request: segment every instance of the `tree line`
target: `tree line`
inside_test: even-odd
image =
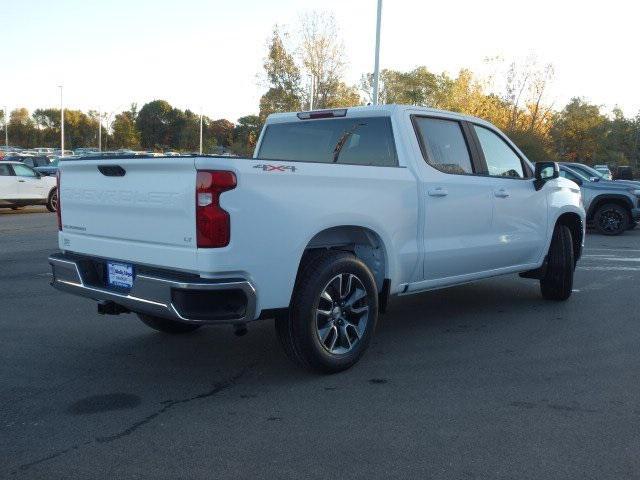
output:
[[[552,65],[541,65],[530,57],[523,62],[513,62],[507,65],[497,59],[488,60],[488,66],[505,67],[500,74],[480,76],[465,68],[454,75],[429,70],[425,65],[406,71],[386,69],[380,73],[380,102],[425,106],[469,114],[488,120],[507,133],[531,160],[558,160],[640,167],[640,112],[633,118],[627,118],[617,106],[611,112],[583,98],[573,98],[559,109],[549,103],[548,94],[555,74]],[[363,74],[357,86],[344,81],[348,62],[335,20],[330,14],[310,13],[301,17],[298,26],[291,31],[276,24],[267,42],[266,54],[259,80],[265,91],[260,99],[257,114],[242,117],[235,123],[225,119],[203,118],[204,152],[216,152],[221,148],[243,155],[251,154],[267,116],[271,113],[364,105],[371,102],[373,78],[371,73]],[[163,100],[155,100],[138,108],[136,104],[112,117],[92,111],[65,110],[65,145],[69,148],[97,146],[98,122],[103,121],[103,150],[126,149],[198,151],[200,116],[189,110],[179,110]],[[11,111],[8,125],[11,144],[27,148],[39,146],[59,147],[60,127],[60,109],[38,109],[30,114],[24,107]],[[0,111],[0,139],[4,136],[4,113]]]
[[[174,150],[195,152],[199,150],[200,116],[189,110],[181,110],[172,106],[165,100],[155,100],[144,105],[139,110],[136,104],[132,104],[129,109],[114,115],[102,115],[95,111],[84,112],[66,108],[64,113],[65,131],[65,148],[98,147],[99,122],[102,121],[102,150],[130,149],[135,150],[158,151]],[[10,113],[8,124],[10,144],[26,148],[60,146],[61,115],[60,108],[38,109],[31,114],[24,108],[17,108]],[[240,118],[237,123],[224,119],[216,120],[203,116],[203,151],[208,152],[218,152],[222,149],[235,151],[242,154],[250,153],[247,147],[255,143],[260,128],[258,116],[248,116]],[[0,112],[0,118],[3,126],[0,132],[0,138],[4,138],[4,112]]]

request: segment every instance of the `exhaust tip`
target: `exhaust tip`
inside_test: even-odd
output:
[[[118,315],[122,313],[130,313],[129,310],[113,302],[109,301],[100,301],[97,305],[97,310],[98,314],[103,315]]]

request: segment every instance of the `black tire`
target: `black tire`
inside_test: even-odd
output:
[[[56,212],[57,208],[57,198],[58,200],[57,188],[54,188],[50,193],[47,200],[46,207],[49,212]]]
[[[630,223],[627,229],[628,230],[630,231],[635,229],[636,228],[638,224],[634,221]]]
[[[617,204],[610,203],[599,207],[594,216],[594,225],[598,232],[604,235],[614,236],[624,233],[628,228],[631,222],[628,210]]]
[[[145,324],[151,328],[160,332],[173,335],[190,333],[201,327],[201,325],[190,324],[172,320],[142,314],[138,314],[139,319]]]
[[[288,357],[295,363],[304,368],[325,373],[336,373],[350,368],[360,359],[368,347],[375,331],[378,317],[378,291],[372,274],[366,265],[353,254],[339,251],[325,251],[324,253],[311,255],[304,259],[293,292],[291,304],[287,314],[279,316],[275,322],[276,332]],[[329,329],[335,329],[336,340],[330,348],[321,340],[319,321],[323,317],[320,311],[320,301],[336,314],[335,309],[343,309],[340,319],[326,315],[326,324],[333,322]],[[334,280],[339,285],[343,278],[347,279],[346,295],[336,293],[332,296],[339,299],[331,302],[321,295],[333,286]],[[333,353],[334,345],[347,341],[344,353]],[[361,298],[352,304],[360,306],[352,309],[346,305],[357,296]],[[361,315],[354,311],[366,308],[367,313],[356,319],[353,315]],[[349,330],[356,323],[363,329],[356,335],[357,329]],[[352,281],[362,288],[356,287],[350,291]],[[346,333],[346,337],[338,338]]]
[[[565,225],[556,225],[550,247],[547,260],[547,270],[544,277],[540,280],[541,292],[543,297],[548,300],[561,301],[567,300],[572,294],[575,265],[573,242],[570,229]]]

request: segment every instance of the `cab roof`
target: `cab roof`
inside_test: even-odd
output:
[[[342,118],[374,116],[385,116],[389,117],[402,112],[410,112],[418,114],[433,115],[440,117],[469,121],[480,124],[491,125],[490,123],[480,118],[456,112],[426,107],[410,105],[392,104],[386,105],[372,105],[343,108],[326,109],[310,111],[297,112],[275,113],[268,116],[267,123],[279,123],[301,121],[309,120],[314,118],[300,118],[301,115],[316,114],[320,114],[319,118],[330,118],[321,115],[325,113],[340,112],[335,118]],[[343,111],[347,113],[342,114]]]

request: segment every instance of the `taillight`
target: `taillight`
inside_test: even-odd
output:
[[[230,215],[220,207],[220,195],[226,191],[233,190],[237,184],[236,177],[233,172],[225,171],[198,171],[196,185],[196,220],[197,242],[198,248],[219,248],[227,246],[230,241]]]
[[[56,173],[57,185],[56,193],[57,197],[56,215],[57,215],[58,230],[62,232],[61,209],[61,171],[58,169]]]

